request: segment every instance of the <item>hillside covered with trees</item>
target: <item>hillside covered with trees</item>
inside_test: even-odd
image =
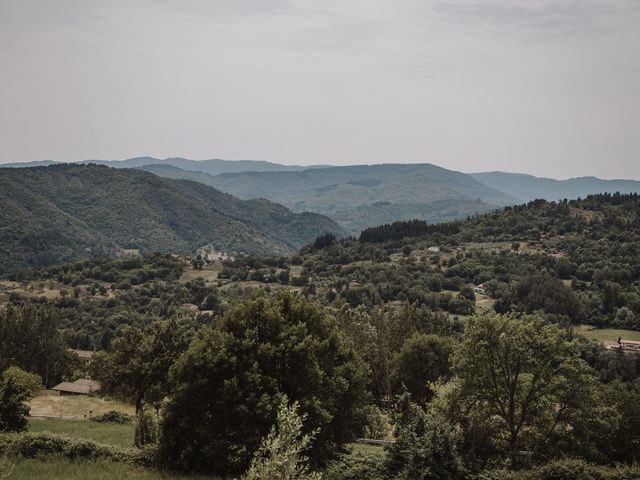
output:
[[[282,206],[263,200],[243,201],[200,183],[166,179],[138,170],[120,170],[94,165],[55,165],[43,168],[0,169],[0,275],[27,266],[37,267],[76,259],[115,254],[122,249],[139,249],[142,253],[159,251],[189,254],[199,247],[208,246],[219,251],[233,253],[283,254],[313,240],[317,236],[330,231],[340,236],[344,231],[327,217],[309,213],[294,214]]]
[[[322,235],[295,253],[279,257],[241,256],[209,263],[165,253],[132,258],[92,260],[21,271],[2,283],[0,315],[0,370],[17,367],[41,375],[46,384],[88,373],[102,382],[105,393],[133,403],[138,413],[136,445],[145,447],[122,455],[123,461],[186,472],[251,479],[285,466],[301,474],[284,478],[348,480],[433,480],[445,478],[466,480],[625,479],[637,478],[640,447],[640,355],[581,335],[584,326],[615,327],[626,336],[640,332],[640,204],[639,195],[602,194],[580,200],[556,202],[537,201],[460,221],[434,225],[418,221],[394,223],[366,230],[356,239]],[[59,439],[0,436],[0,448],[37,455],[41,444],[54,451],[74,452]],[[388,446],[376,451],[354,449],[352,442],[361,437],[385,440]],[[74,362],[65,347],[95,350],[88,368]],[[9,378],[0,389],[0,394],[16,397],[19,385]],[[20,402],[14,403],[12,413],[0,413],[0,419],[20,417]],[[26,428],[18,418],[11,429]],[[94,452],[86,442],[82,451]]]

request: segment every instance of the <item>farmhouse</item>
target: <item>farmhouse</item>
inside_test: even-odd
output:
[[[73,382],[63,382],[53,387],[51,390],[58,391],[61,396],[70,395],[90,395],[100,390],[100,383],[94,380],[88,379],[80,379]]]
[[[94,352],[93,351],[85,350],[73,349],[69,349],[67,350],[74,353],[85,363],[89,363],[92,357]]]
[[[484,286],[484,284],[479,284],[473,288],[474,292],[485,295],[486,294],[486,290]]]
[[[624,349],[622,350],[627,350],[640,352],[640,341],[625,340],[620,338],[618,341],[619,348]]]

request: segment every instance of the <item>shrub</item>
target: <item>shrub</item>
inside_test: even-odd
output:
[[[30,458],[45,456],[60,456],[67,459],[102,460],[121,462],[141,466],[154,466],[156,458],[155,449],[148,448],[142,449],[125,448],[99,443],[92,440],[80,438],[72,438],[47,432],[39,433],[31,433],[26,432],[17,434],[0,434],[0,456],[19,456]]]
[[[279,405],[276,422],[255,453],[249,469],[243,480],[271,480],[275,479],[282,480],[321,480],[322,476],[318,473],[309,470],[307,457],[303,454],[309,447],[314,438],[317,431],[306,434],[302,434],[303,423],[306,419],[306,415],[298,415],[299,406],[297,402],[289,405],[285,394]]]
[[[385,473],[385,456],[382,454],[363,452],[353,452],[342,456],[338,460],[331,462],[325,473],[326,478],[332,480],[360,480],[364,479],[371,480],[387,480],[388,478]]]
[[[134,444],[138,447],[142,447],[148,445],[153,445],[158,442],[159,432],[157,417],[147,408],[143,408],[139,414],[135,429]]]
[[[4,371],[1,378],[3,382],[7,382],[9,378],[13,379],[17,385],[24,389],[28,396],[31,398],[35,397],[43,388],[42,379],[38,374],[32,373],[15,366],[11,366]]]
[[[4,381],[0,383],[0,432],[16,432],[25,430],[27,426],[27,421],[26,416],[29,413],[30,409],[26,402],[30,397],[28,390],[23,386],[18,383],[14,377],[10,376]]]
[[[517,471],[497,470],[484,472],[476,476],[474,480],[640,480],[640,469],[638,466],[618,467],[609,467],[590,464],[582,460],[576,459],[563,459],[544,464],[530,470]]]
[[[131,415],[119,411],[111,410],[101,415],[93,417],[89,420],[100,423],[108,423],[127,424],[132,422],[133,418]]]
[[[387,448],[389,455],[386,464],[389,472],[398,480],[458,480],[466,478],[466,471],[459,451],[460,435],[446,420],[435,414],[428,414],[418,405],[410,401],[409,395],[405,393],[398,399],[399,410],[396,416],[396,442]]]

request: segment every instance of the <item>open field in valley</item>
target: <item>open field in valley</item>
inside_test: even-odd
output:
[[[622,338],[623,340],[640,341],[640,332],[636,331],[620,329],[606,328],[603,329],[594,327],[589,325],[579,325],[574,328],[579,333],[590,339],[594,339],[606,344],[610,344],[617,343],[618,339]]]
[[[46,390],[29,402],[31,416],[59,417],[80,419],[102,414],[108,411],[113,410],[119,411],[133,415],[135,412],[133,405],[105,398],[90,396],[60,396],[57,391]]]
[[[4,466],[5,471],[12,471],[6,480],[114,480],[118,479],[139,480],[198,480],[203,479],[216,480],[212,477],[192,476],[175,474],[157,470],[141,468],[119,463],[100,461],[96,462],[84,461],[75,461],[58,458],[36,459],[12,458],[0,459],[0,466]],[[0,478],[4,470],[0,470]]]
[[[115,445],[123,447],[132,447],[134,435],[134,424],[101,423],[85,420],[55,419],[47,419],[31,418],[29,422],[29,431],[36,433],[47,431],[48,432],[74,437],[91,439],[98,442]]]

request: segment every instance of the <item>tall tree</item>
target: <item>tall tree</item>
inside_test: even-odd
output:
[[[30,397],[29,392],[25,386],[19,384],[13,376],[9,376],[6,380],[0,383],[0,432],[14,432],[26,430],[28,422],[26,417],[29,413],[29,408],[26,403]]]
[[[434,396],[430,384],[440,380],[448,380],[450,376],[449,358],[453,350],[453,343],[452,338],[416,333],[405,342],[400,350],[395,356],[392,363],[392,381],[396,390],[400,392],[400,386],[404,385],[417,403],[427,402]]]
[[[38,374],[47,387],[56,384],[75,369],[80,361],[75,355],[66,351],[59,330],[60,316],[54,307],[16,304],[9,304],[5,307],[0,309],[0,371],[12,365],[18,366],[24,370]]]
[[[492,433],[495,444],[507,454],[512,464],[517,465],[522,449],[537,454],[567,435],[583,431],[583,423],[592,409],[598,404],[596,383],[588,366],[580,357],[577,346],[566,339],[560,329],[534,316],[498,315],[487,313],[471,319],[466,327],[464,340],[454,355],[454,370],[461,381],[463,404],[481,418],[495,419]]]
[[[176,318],[153,322],[147,331],[128,326],[123,328],[121,336],[115,339],[112,344],[112,352],[95,355],[90,368],[94,377],[102,382],[104,391],[116,394],[133,399],[138,413],[146,400],[157,406],[168,392],[168,374],[170,368],[176,360],[188,347],[190,338],[190,331],[183,321]]]
[[[356,353],[351,342],[339,328],[336,320],[328,311],[293,293],[284,292],[269,298],[263,293],[232,307],[226,314],[220,325],[204,329],[199,337],[173,368],[174,393],[164,411],[161,440],[161,455],[173,467],[219,474],[240,474],[248,467],[252,452],[256,450],[274,422],[281,393],[299,403],[301,413],[308,416],[307,431],[321,429],[310,453],[311,460],[320,463],[331,457],[358,434],[365,412],[368,370]]]

